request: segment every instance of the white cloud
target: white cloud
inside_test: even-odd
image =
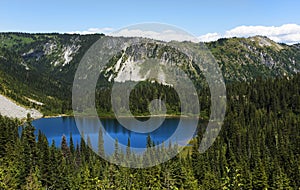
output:
[[[196,42],[200,41],[197,38],[190,35],[181,31],[169,30],[164,30],[159,32],[155,31],[148,30],[134,29],[130,29],[126,28],[126,29],[121,30],[114,33],[109,34],[113,36],[133,37],[142,37],[159,40],[168,42],[173,40],[176,41],[191,41]]]
[[[107,35],[117,36],[134,37],[142,37],[165,41],[169,41],[173,40],[180,41],[191,41],[196,42],[200,41],[204,42],[215,41],[221,38],[240,37],[247,37],[259,35],[268,37],[276,42],[291,44],[300,43],[300,25],[294,24],[287,24],[280,26],[239,26],[223,33],[209,33],[200,36],[196,38],[186,33],[181,32],[173,30],[167,30],[157,31],[136,29],[132,29],[128,28],[115,32],[113,28],[108,27],[102,28],[90,28],[84,31],[73,31],[67,33],[90,34],[99,33],[103,33]]]
[[[217,33],[208,33],[204,35],[198,37],[199,41],[204,42],[215,41],[222,37],[223,36]]]
[[[200,39],[198,40],[207,42],[208,41],[214,41],[220,38],[239,37],[248,37],[258,35],[266,36],[275,41],[290,44],[299,43],[300,41],[300,25],[294,24],[284,24],[286,25],[278,26],[279,27],[273,26],[239,26],[230,30],[226,31],[224,34],[214,33],[208,33],[197,38]]]
[[[81,35],[89,34],[102,33],[107,34],[114,30],[115,29],[108,27],[104,27],[106,28],[89,28],[88,30],[82,31],[72,31],[67,33],[72,34],[83,34]]]
[[[170,25],[161,24],[157,23],[145,23],[141,24],[138,24],[129,26],[125,28],[119,30],[115,30],[112,28],[89,28],[88,30],[84,31],[77,31],[67,32],[69,33],[86,34],[103,33],[106,35],[114,36],[133,37],[141,37],[153,39],[157,40],[166,41],[168,42],[173,40],[176,41],[188,41],[199,42],[198,38],[193,36],[189,34],[183,30]]]

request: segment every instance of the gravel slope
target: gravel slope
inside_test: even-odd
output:
[[[27,114],[30,113],[31,117],[35,119],[38,118],[40,118],[44,115],[37,110],[33,109],[29,109],[22,107],[18,105],[14,102],[6,97],[0,94],[0,114],[8,117],[22,119],[27,118]]]

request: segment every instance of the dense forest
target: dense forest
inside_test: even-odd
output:
[[[191,141],[192,147],[188,147],[171,160],[165,163],[147,169],[132,169],[115,165],[104,160],[94,153],[83,140],[76,147],[72,141],[68,142],[63,135],[61,142],[61,148],[56,148],[53,142],[48,142],[45,136],[40,132],[36,138],[34,134],[34,127],[29,122],[23,126],[22,135],[18,134],[19,121],[0,116],[0,189],[253,189],[257,190],[266,189],[300,189],[300,74],[290,78],[281,78],[257,79],[250,82],[227,83],[227,96],[228,100],[226,116],[220,135],[209,150],[202,154],[197,151],[204,129],[199,128],[197,137]],[[130,147],[124,153],[116,146],[112,158],[131,156]],[[141,159],[151,159],[155,161],[156,157],[150,153]],[[200,97],[200,102],[206,103],[209,95],[207,94]],[[100,134],[98,148],[102,151],[103,141]],[[144,112],[143,108],[139,108],[139,101],[134,109],[138,112]],[[164,95],[164,89],[157,88],[157,93]],[[150,99],[154,94],[143,92]],[[148,147],[155,146],[148,138]],[[209,104],[203,106],[208,113]],[[177,102],[176,96],[168,98]],[[176,105],[171,110],[176,111]],[[103,107],[109,111],[109,107]],[[150,87],[148,91],[152,91]]]

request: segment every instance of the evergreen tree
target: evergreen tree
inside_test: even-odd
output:
[[[69,145],[70,149],[71,155],[74,156],[75,150],[75,148],[73,140],[72,133],[70,133],[70,138],[69,143],[70,147]]]
[[[70,157],[71,154],[70,149],[68,146],[66,137],[67,136],[63,135],[61,143],[61,149],[63,157],[67,160],[65,161],[69,161]]]
[[[22,188],[25,190],[37,190],[42,189],[42,184],[39,179],[39,174],[40,176],[39,170],[36,166],[35,169],[30,171],[30,172],[27,178],[26,179],[26,183],[24,187]]]
[[[99,128],[98,139],[98,155],[103,156],[101,157],[105,156],[104,146],[104,142],[103,137],[102,127]]]

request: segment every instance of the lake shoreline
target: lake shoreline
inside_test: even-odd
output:
[[[199,116],[195,116],[183,115],[151,115],[147,116],[143,115],[138,115],[140,116],[134,116],[134,118],[148,118],[152,117],[159,118],[172,118],[177,119],[182,117],[185,118],[194,118],[203,119]],[[51,115],[43,116],[44,117],[33,119],[35,120],[43,118],[52,118],[69,117],[75,117],[75,115],[71,114],[59,114],[61,115],[57,115],[49,116]],[[84,115],[80,116],[76,116],[78,117],[82,117],[93,118],[97,117],[101,119],[116,119],[116,117],[114,116],[95,116],[87,115]],[[119,118],[132,118],[132,116],[119,116]]]

